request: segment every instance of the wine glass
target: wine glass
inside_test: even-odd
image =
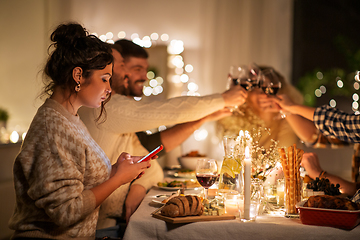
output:
[[[216,160],[212,159],[199,159],[197,160],[196,171],[196,178],[200,185],[204,187],[204,199],[208,199],[208,188],[212,186],[217,180],[219,176],[219,174],[217,168],[217,164]]]
[[[272,68],[268,68],[262,71],[262,78],[260,82],[260,86],[264,93],[271,96],[276,96],[277,93],[281,87],[281,83],[278,77]]]
[[[260,68],[256,63],[252,62],[248,65],[249,76],[249,80],[251,84],[251,86],[250,90],[254,89],[255,87],[259,87],[259,83],[262,76],[262,72]]]
[[[263,91],[266,94],[270,96],[276,97],[276,95],[281,88],[281,82],[279,78],[275,72],[272,68],[266,68],[268,69],[264,69],[261,74],[262,75],[260,83],[260,87]],[[273,119],[277,119],[284,118],[286,117],[286,114],[281,110],[280,109],[280,114]]]
[[[230,68],[226,89],[230,89],[232,87],[230,86],[239,85],[239,84],[246,89],[247,83],[245,83],[245,86],[241,81],[245,73],[245,66],[237,65],[231,65]],[[239,110],[238,106],[234,106],[231,110],[233,113],[237,113],[241,115],[245,115],[244,114],[243,112]]]

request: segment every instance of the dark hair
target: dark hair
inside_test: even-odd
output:
[[[142,47],[129,40],[125,39],[120,39],[115,42],[115,46],[117,44],[121,46],[121,52],[120,52],[125,61],[130,57],[144,58],[146,59],[148,58],[148,54],[146,50]]]
[[[108,43],[109,47],[112,49],[114,49],[122,55],[122,48],[120,44],[114,44]]]
[[[83,77],[85,78],[90,77],[94,69],[95,70],[103,69],[114,61],[110,47],[95,36],[88,33],[87,30],[77,23],[60,24],[50,36],[52,43],[49,48],[54,47],[54,49],[51,53],[45,66],[44,73],[46,76],[44,80],[45,85],[43,94],[51,95],[55,87],[60,87],[69,91],[69,99],[72,94],[78,93],[75,90],[76,83],[73,79],[72,72],[75,67],[81,67],[83,71]],[[110,95],[107,100],[102,103],[100,116],[97,118],[98,121],[104,111],[104,105],[109,101]]]

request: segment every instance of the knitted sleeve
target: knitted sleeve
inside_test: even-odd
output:
[[[205,116],[225,107],[224,101],[220,93],[201,97],[179,97],[168,99],[164,101],[138,102],[121,95],[115,94],[106,106],[107,118],[105,122],[99,125],[99,129],[109,131],[117,134],[135,132],[141,131],[157,127],[161,125],[168,125],[197,120]],[[97,111],[94,116],[98,116],[99,109],[94,110]]]
[[[91,191],[84,189],[83,183],[86,164],[85,157],[85,143],[80,141],[75,133],[74,126],[69,123],[65,118],[53,111],[46,111],[33,121],[39,121],[34,124],[33,132],[37,132],[36,134],[29,132],[29,136],[35,136],[34,139],[28,139],[27,143],[17,159],[25,178],[29,184],[27,194],[35,203],[37,207],[43,209],[51,220],[56,224],[60,226],[67,227],[81,220],[95,210],[95,197]],[[20,171],[17,167],[15,171]]]

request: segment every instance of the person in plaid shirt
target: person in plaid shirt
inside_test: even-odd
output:
[[[291,114],[286,117],[289,123],[300,138],[314,147],[324,147],[327,143],[334,147],[355,143],[352,167],[352,179],[354,182],[347,181],[339,177],[325,172],[321,168],[316,154],[312,153],[304,154],[302,164],[308,172],[309,169],[313,176],[309,175],[313,178],[324,174],[331,182],[340,184],[344,192],[353,196],[352,201],[360,202],[359,164],[360,162],[360,144],[360,128],[356,128],[360,125],[360,116],[346,113],[338,109],[327,106],[322,106],[315,108],[310,107],[293,103],[286,95],[279,95],[278,98],[271,98],[271,101],[267,101],[268,106],[277,110],[282,110]]]

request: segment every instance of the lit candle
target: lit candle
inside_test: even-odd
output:
[[[246,146],[245,150],[244,171],[244,216],[245,220],[250,220],[250,205],[251,185],[251,161],[249,149],[249,146]]]

